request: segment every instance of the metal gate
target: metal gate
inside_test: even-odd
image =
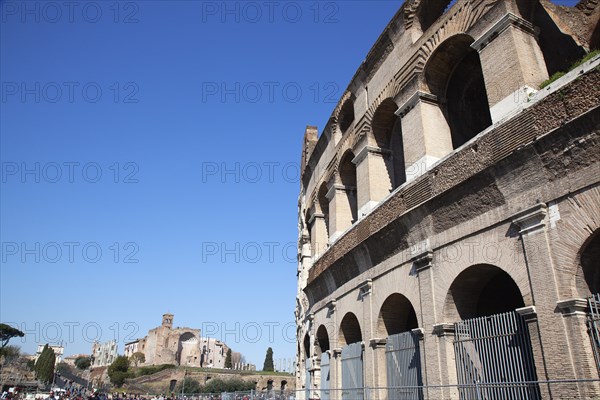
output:
[[[588,300],[589,309],[588,320],[588,329],[590,336],[592,347],[598,370],[600,373],[600,294],[593,294]]]
[[[387,375],[388,399],[401,400],[419,400],[423,399],[422,384],[421,361],[419,343],[419,336],[409,331],[402,333],[389,336],[386,342],[386,357]]]
[[[342,400],[364,400],[363,373],[363,351],[362,344],[361,342],[347,345],[342,348],[341,358],[342,374]]]
[[[311,359],[310,357],[305,359],[305,382],[306,398],[307,400],[312,398],[311,395]]]
[[[324,352],[321,357],[321,363],[320,367],[321,375],[321,385],[320,396],[321,400],[330,400],[330,360],[328,352]]]
[[[455,340],[454,345],[458,378],[460,398],[465,399],[489,400],[494,399],[513,399],[517,400],[540,399],[539,387],[531,381],[537,381],[529,333],[523,317],[515,312],[508,312],[502,314],[465,320],[455,324]]]

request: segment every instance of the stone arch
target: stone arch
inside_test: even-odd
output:
[[[392,190],[406,181],[404,162],[404,153],[401,120],[395,113],[399,107],[392,98],[386,98],[377,108],[372,118],[371,127],[374,141],[377,146],[382,149],[388,176],[390,181],[390,187]]]
[[[492,123],[487,94],[479,53],[470,46],[474,40],[469,34],[456,34],[443,41],[430,56],[424,68],[425,83],[429,89],[437,98],[451,133],[453,148],[458,148],[486,128]]]
[[[356,157],[350,149],[341,158],[338,168],[338,177],[339,181],[343,187],[343,190],[346,194],[346,198],[347,204],[344,204],[344,209],[347,208],[349,215],[343,217],[339,215],[335,217],[339,220],[343,219],[345,220],[349,219],[349,225],[352,225],[358,218],[358,208],[356,192],[357,192],[357,178],[356,167],[352,160]],[[336,209],[336,212],[340,212],[341,210]]]
[[[600,18],[596,25],[591,36],[589,46],[590,50],[599,50],[600,48]]]
[[[579,287],[579,292],[584,293],[586,289],[592,294],[600,293],[600,229],[597,229],[584,244],[579,254],[579,267],[581,271],[579,275],[583,277],[583,283],[581,278],[577,283]],[[580,287],[585,285],[585,289]]]
[[[449,321],[454,321],[497,314],[514,310],[524,306],[524,301],[519,288],[517,284],[509,274],[500,268],[490,264],[476,264],[462,271],[453,281],[446,296],[444,308],[444,318]]]
[[[316,332],[315,343],[315,352],[320,359],[321,354],[326,351],[330,350],[330,344],[329,335],[325,326],[324,325],[320,325]]]
[[[359,321],[354,313],[348,311],[343,318],[340,324],[338,343],[342,346],[355,343],[362,341],[362,333]]]
[[[308,333],[306,333],[304,337],[303,343],[303,347],[305,358],[307,358],[311,357],[310,344],[310,337]]]
[[[379,337],[383,337],[408,331],[419,327],[415,310],[410,301],[403,294],[395,293],[387,297],[381,307],[377,323],[377,332]]]
[[[324,217],[325,226],[326,230],[326,235],[328,238],[329,226],[329,201],[327,198],[327,194],[328,190],[327,185],[324,181],[321,185],[317,194],[317,209]]]
[[[340,109],[337,119],[339,128],[342,134],[346,132],[350,128],[354,122],[355,118],[354,105],[354,95],[351,95],[344,101],[342,106]]]
[[[179,365],[186,365],[189,357],[198,357],[198,352],[193,350],[197,350],[198,346],[198,340],[195,334],[191,332],[185,332],[179,336],[178,342],[178,346],[176,355],[178,360],[176,360]]]
[[[551,76],[556,72],[568,70],[572,64],[585,55],[585,49],[577,43],[571,35],[563,33],[542,2],[540,2],[534,10],[533,22],[535,26],[539,28],[539,33],[537,37],[539,46],[542,52],[549,76]]]
[[[411,0],[406,2],[404,16],[406,28],[414,27],[418,28],[421,32],[424,32],[440,18],[456,1],[457,0]]]

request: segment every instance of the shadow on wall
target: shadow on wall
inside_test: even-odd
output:
[[[551,76],[556,72],[568,70],[571,65],[585,55],[586,51],[574,41],[572,37],[562,32],[548,13],[546,9],[540,4],[536,7],[534,15],[534,25],[540,29],[538,40],[539,45],[544,57],[549,76]]]

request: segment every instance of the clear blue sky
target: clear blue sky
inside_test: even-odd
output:
[[[1,1],[1,113],[0,117],[2,170],[1,217],[0,321],[16,324],[29,334],[21,341],[13,341],[26,352],[34,352],[38,343],[63,341],[66,354],[89,353],[92,339],[117,339],[122,352],[124,340],[140,337],[160,323],[163,312],[174,312],[176,326],[198,327],[246,355],[248,361],[261,368],[267,346],[273,347],[275,360],[295,356],[293,316],[296,288],[296,264],[298,168],[302,136],[307,123],[322,128],[361,61],[403,1],[198,2],[189,1],[73,2]]]

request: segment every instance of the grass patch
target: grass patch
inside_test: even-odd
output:
[[[559,71],[552,75],[549,79],[544,81],[540,84],[539,89],[542,89],[549,85],[563,76],[582,65],[584,63],[590,60],[600,54],[600,50],[594,50],[576,62],[566,71]]]
[[[140,367],[136,370],[134,371],[135,377],[137,377],[155,374],[155,373],[168,369],[176,368],[176,366],[171,364],[161,364],[163,365],[152,366]]]

